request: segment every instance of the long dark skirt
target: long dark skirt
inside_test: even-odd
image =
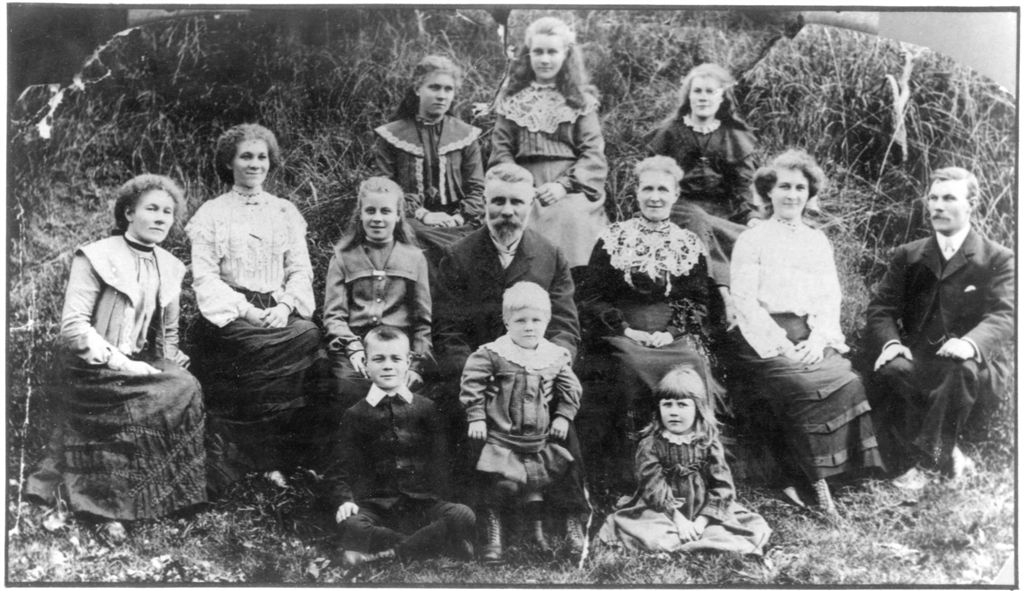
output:
[[[55,501],[62,487],[71,509],[111,519],[128,520],[158,517],[206,501],[203,400],[199,383],[191,374],[168,360],[146,361],[161,371],[152,375],[131,375],[69,359],[65,365],[63,400],[64,420],[51,441],[51,454],[27,481],[26,492],[49,502]]]
[[[860,376],[853,370],[849,361],[833,349],[826,348],[823,360],[812,365],[798,363],[781,356],[762,360],[738,332],[734,332],[734,349],[737,368],[746,381],[752,396],[767,403],[777,426],[783,433],[790,458],[779,458],[785,463],[787,459],[794,459],[802,472],[812,481],[837,475],[854,469],[884,466],[870,416],[870,408]]]
[[[292,314],[284,328],[257,327],[240,318],[219,329],[202,319],[197,342],[199,351],[194,360],[197,374],[203,383],[209,415],[208,425],[209,485],[212,491],[219,491],[251,471],[285,470],[299,465],[312,466],[317,463],[315,456],[329,435],[329,417],[336,413],[325,411],[323,390],[326,376],[326,357],[320,347],[320,332],[314,323]]]

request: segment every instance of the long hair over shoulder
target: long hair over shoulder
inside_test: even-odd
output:
[[[722,102],[715,116],[724,125],[742,130],[748,130],[749,126],[739,116],[736,109],[736,101],[733,90],[737,80],[723,67],[714,63],[705,63],[694,67],[682,79],[678,92],[679,105],[675,111],[665,119],[659,127],[667,127],[682,119],[686,115],[692,112],[689,95],[695,79],[707,77],[717,80],[722,87],[723,91]]]
[[[585,105],[585,93],[597,97],[597,90],[589,82],[589,77],[585,68],[582,51],[576,41],[575,34],[563,20],[553,17],[543,17],[533,22],[527,27],[524,37],[524,45],[519,48],[511,69],[508,86],[503,93],[507,96],[512,96],[529,86],[536,79],[530,63],[530,51],[532,40],[536,35],[549,35],[559,37],[566,46],[566,57],[561,69],[556,76],[555,87],[564,97],[568,105],[581,110]]]
[[[675,368],[667,373],[659,383],[654,392],[655,403],[668,399],[680,400],[689,399],[694,401],[696,410],[695,414],[694,429],[696,433],[694,444],[698,449],[706,449],[719,439],[719,429],[711,402],[705,378],[692,368]],[[660,416],[660,410],[656,407],[650,422],[639,434],[640,438],[660,432],[664,429]]]
[[[429,74],[440,73],[448,74],[453,77],[456,94],[461,86],[463,75],[462,69],[452,60],[447,57],[439,55],[427,55],[419,61],[413,70],[410,82],[394,115],[394,120],[410,119],[416,117],[419,112],[420,99],[416,92]],[[454,99],[447,114],[451,114],[455,104]]]
[[[381,176],[366,178],[359,186],[355,210],[350,218],[345,231],[335,247],[339,250],[348,250],[365,243],[367,239],[360,215],[364,200],[367,195],[373,193],[391,194],[395,196],[398,217],[393,234],[395,241],[418,246],[414,233],[405,226],[405,201],[404,194],[400,186],[389,178]]]

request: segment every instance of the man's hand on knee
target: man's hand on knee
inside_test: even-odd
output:
[[[877,371],[895,358],[901,356],[909,360],[914,359],[910,349],[903,345],[895,342],[892,342],[883,348],[874,365],[874,371]]]
[[[946,341],[936,353],[937,357],[943,357],[963,361],[975,358],[976,354],[974,346],[966,340],[958,338],[953,338]]]

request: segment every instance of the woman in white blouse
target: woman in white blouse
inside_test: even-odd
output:
[[[740,332],[735,341],[736,377],[752,386],[755,402],[766,402],[778,428],[782,431],[788,453],[783,465],[792,459],[811,483],[820,508],[830,515],[837,513],[825,479],[859,467],[882,467],[862,381],[842,354],[848,351],[840,325],[841,292],[831,245],[824,233],[805,224],[802,218],[807,201],[818,193],[825,181],[823,171],[811,156],[801,150],[788,150],[755,173],[754,186],[771,211],[770,219],[740,234],[733,251],[731,266],[732,292]]]
[[[280,163],[279,148],[273,132],[259,125],[245,124],[229,128],[217,141],[216,170],[221,179],[232,184],[230,191],[203,204],[186,227],[192,246],[193,285],[202,319],[198,328],[195,370],[203,383],[210,417],[208,428],[211,437],[209,483],[213,491],[221,488],[250,471],[264,471],[276,484],[284,483],[279,470],[296,465],[310,450],[316,430],[310,387],[323,359],[318,328],[310,319],[315,307],[312,286],[312,270],[306,242],[306,222],[293,203],[265,192],[262,186],[271,167]]]

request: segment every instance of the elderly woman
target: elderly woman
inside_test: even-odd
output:
[[[617,449],[627,462],[632,458],[623,436],[642,426],[652,411],[652,391],[670,370],[677,367],[691,367],[715,386],[709,367],[709,338],[713,322],[710,316],[719,293],[708,273],[708,250],[698,234],[669,221],[673,205],[679,197],[679,183],[683,176],[681,168],[669,157],[653,156],[636,165],[638,217],[610,225],[600,236],[590,259],[588,275],[580,287],[582,318],[591,340],[590,351],[607,351],[615,361],[613,416],[618,425],[612,437],[619,443],[606,449]]]
[[[211,452],[209,477],[211,489],[218,490],[250,471],[264,471],[276,484],[284,484],[279,470],[297,465],[309,450],[316,432],[314,416],[322,416],[313,406],[312,385],[326,365],[313,362],[327,359],[320,347],[320,332],[310,319],[315,307],[312,286],[312,271],[306,241],[306,222],[293,203],[265,192],[262,186],[271,167],[280,163],[279,147],[273,132],[259,125],[247,124],[231,127],[217,140],[216,169],[222,180],[233,184],[230,191],[203,204],[190,221],[186,229],[192,242],[193,285],[202,318],[196,339],[202,355],[197,355],[197,374],[203,382],[210,411]]]
[[[802,217],[808,200],[818,194],[825,181],[824,174],[813,158],[800,149],[783,152],[754,174],[754,185],[760,196],[770,203],[771,219],[740,234],[732,255],[732,291],[740,329],[734,348],[739,378],[754,386],[755,396],[766,401],[779,428],[784,432],[786,446],[813,487],[819,506],[830,515],[836,512],[826,479],[858,467],[882,467],[862,381],[842,354],[848,351],[840,325],[841,293],[831,245],[823,232],[806,226]]]
[[[184,208],[183,191],[172,179],[149,173],[132,178],[119,189],[114,209],[115,235],[77,248],[71,267],[62,316],[60,335],[64,372],[60,395],[66,411],[65,421],[52,440],[52,454],[29,480],[27,491],[46,500],[67,499],[71,509],[107,519],[102,532],[116,540],[125,536],[119,521],[157,517],[205,501],[204,409],[199,383],[185,369],[190,359],[178,349],[179,296],[186,266],[160,246]]]
[[[396,113],[396,120],[377,128],[376,163],[381,173],[398,183],[405,193],[405,210],[410,218],[408,222],[435,269],[444,247],[466,235],[483,221],[483,168],[478,140],[482,130],[465,123],[450,113],[463,76],[462,70],[448,58],[429,54],[417,64],[412,73],[412,81]]]

